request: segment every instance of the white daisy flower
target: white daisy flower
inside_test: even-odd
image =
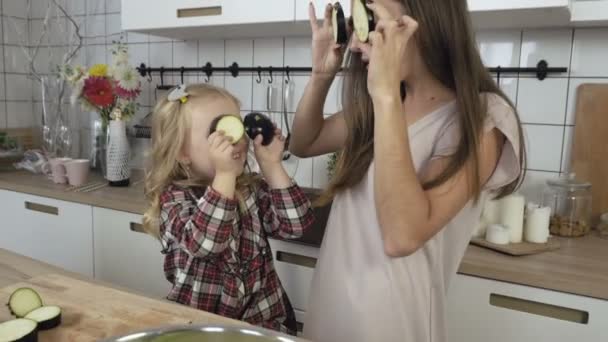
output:
[[[114,77],[117,81],[119,86],[125,90],[130,91],[138,89],[140,85],[139,76],[135,69],[127,65],[121,65],[114,68]]]

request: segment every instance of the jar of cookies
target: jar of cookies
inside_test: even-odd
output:
[[[543,205],[551,208],[550,231],[552,235],[567,237],[578,237],[583,236],[589,232],[591,228],[591,184],[583,181],[577,180],[574,174],[569,174],[565,176],[547,181],[547,187],[543,195]]]

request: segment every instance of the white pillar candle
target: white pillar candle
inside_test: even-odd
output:
[[[499,223],[500,202],[496,200],[489,200],[484,203],[481,215],[480,220],[473,233],[473,237],[484,237],[486,232],[487,227],[492,224],[496,224]]]
[[[523,233],[525,198],[521,195],[513,194],[501,199],[500,207],[499,223],[506,227],[509,231],[511,243],[521,243],[523,238]]]
[[[488,242],[500,245],[505,245],[509,243],[510,237],[509,230],[505,227],[499,224],[492,224],[487,227],[486,232],[486,239]]]
[[[528,212],[526,219],[524,234],[525,241],[533,243],[545,243],[548,241],[549,233],[549,228],[551,211],[551,207],[543,207],[541,208],[535,208]]]

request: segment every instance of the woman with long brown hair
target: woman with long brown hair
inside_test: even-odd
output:
[[[343,63],[344,48],[333,41],[332,6],[327,6],[323,25],[318,25],[312,4],[310,11],[312,31],[313,72],[297,110],[291,142],[291,152],[304,158],[339,151],[337,169],[323,199],[333,203],[312,287],[305,325],[305,336],[315,341],[446,341],[446,295],[450,281],[456,272],[485,200],[513,193],[523,178],[524,148],[520,123],[514,106],[497,86],[483,65],[476,46],[466,0],[376,0],[365,4],[373,13],[377,26],[365,42],[351,33],[344,71],[343,110],[327,119],[323,119],[323,106],[330,86]]]

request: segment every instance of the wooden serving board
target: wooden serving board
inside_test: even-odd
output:
[[[560,248],[560,243],[555,239],[549,238],[548,242],[544,244],[531,243],[527,242],[517,243],[504,245],[500,245],[488,242],[488,241],[482,238],[472,238],[471,244],[490,249],[513,256],[520,256],[531,255],[556,250]]]
[[[597,224],[601,214],[608,212],[608,92],[608,84],[581,84],[577,90],[576,114],[571,160],[571,170],[575,173],[577,179],[592,182],[592,210],[593,224]]]
[[[41,296],[45,305],[59,305],[62,309],[62,324],[57,328],[39,333],[39,342],[77,342],[96,341],[105,338],[122,335],[135,331],[170,325],[199,324],[214,324],[241,325],[246,326],[247,324],[186,307],[167,302],[152,299],[128,293],[111,288],[58,275],[51,274],[30,279],[26,282],[14,284],[0,290],[0,303],[7,303],[10,295],[15,289],[22,287],[29,287],[35,289]],[[7,309],[3,305],[0,309],[0,322],[12,319]]]

